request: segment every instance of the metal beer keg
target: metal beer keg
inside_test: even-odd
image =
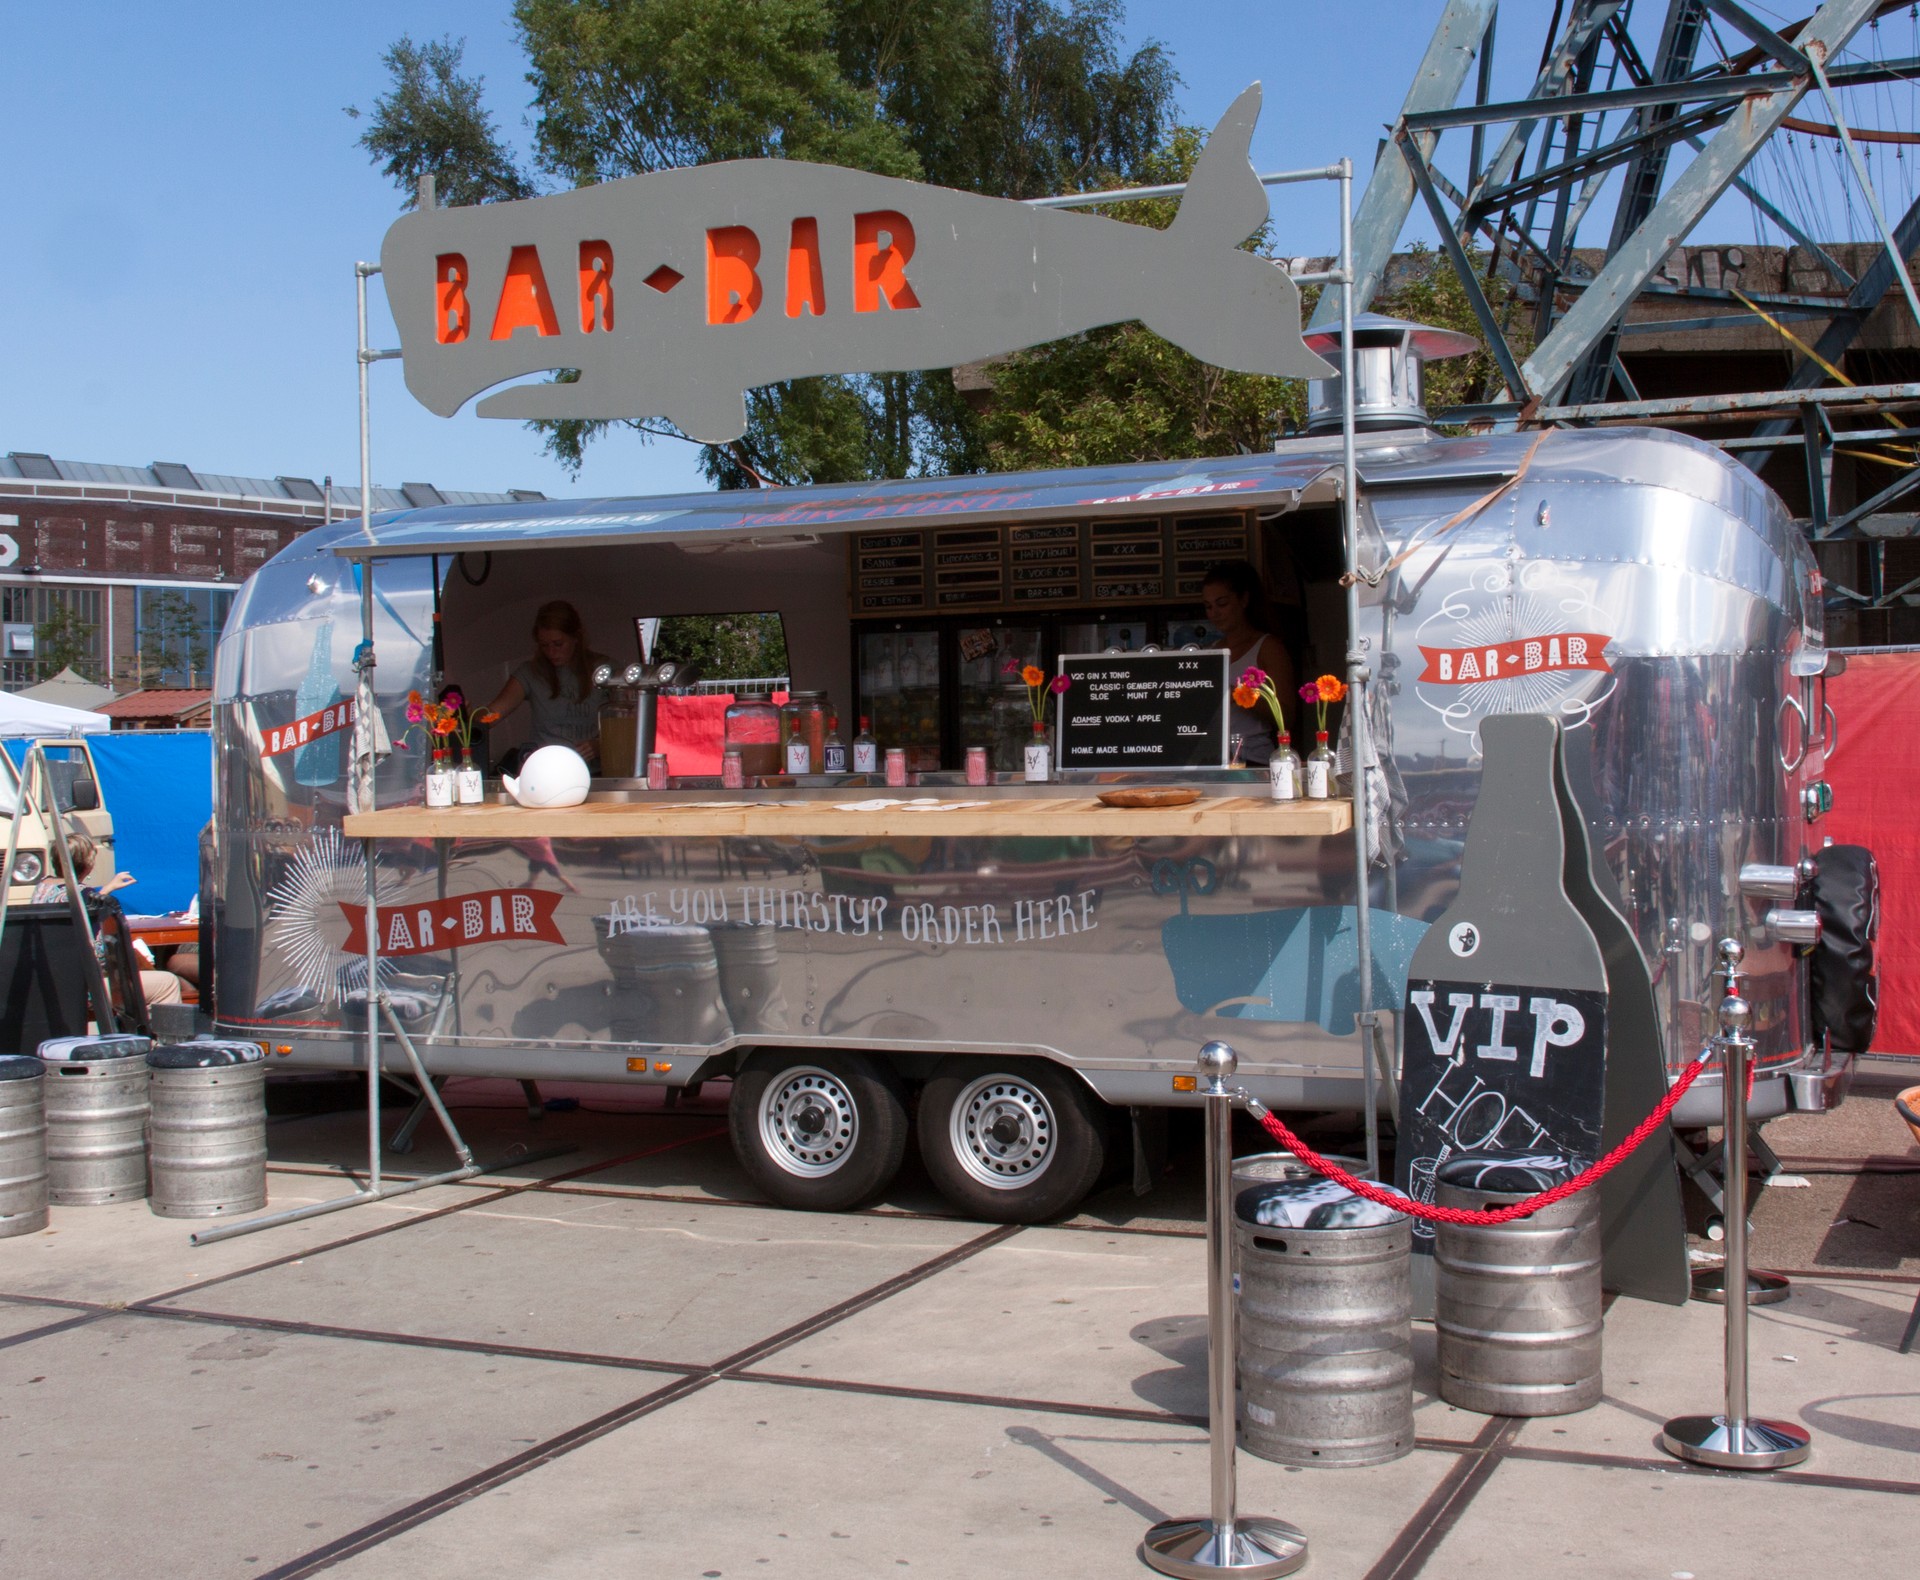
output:
[[[165,1218],[204,1218],[255,1210],[266,1204],[265,1055],[257,1043],[208,1040],[158,1047],[146,1057],[152,1096],[152,1212]]]
[[[1564,1414],[1590,1407],[1602,1396],[1602,1306],[1599,1192],[1589,1189],[1524,1218],[1494,1226],[1435,1225],[1436,1324],[1441,1398],[1459,1407],[1489,1414],[1531,1417]],[[1558,1183],[1577,1170],[1560,1157],[1501,1158],[1468,1156],[1453,1158],[1438,1171],[1436,1199],[1441,1206],[1481,1210],[1505,1207]]]
[[[1387,1462],[1410,1452],[1414,1443],[1411,1342],[1410,1223],[1403,1215],[1360,1198],[1327,1180],[1308,1178],[1259,1183],[1236,1192],[1233,1211],[1239,1291],[1240,1443],[1252,1453],[1286,1465],[1361,1466]]]
[[[769,924],[732,923],[715,924],[709,932],[717,960],[721,994],[736,1033],[784,1032],[792,1029],[780,976],[776,929]]]
[[[49,1200],[59,1205],[97,1205],[144,1198],[148,1193],[147,1133],[148,1093],[143,1057],[153,1044],[145,1036],[117,1034],[92,1037],[64,1037],[43,1042],[38,1051],[45,1073],[46,1144]]]
[[[49,1220],[44,1099],[44,1067],[38,1058],[21,1055],[0,1056],[0,1239],[44,1230]]]

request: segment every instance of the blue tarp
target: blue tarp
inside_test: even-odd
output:
[[[139,881],[118,895],[127,912],[150,914],[184,910],[199,892],[198,839],[212,812],[211,735],[205,731],[128,731],[96,734],[87,737],[100,777],[102,802],[114,821],[116,865]],[[25,741],[8,740],[5,747],[17,762],[23,758]]]

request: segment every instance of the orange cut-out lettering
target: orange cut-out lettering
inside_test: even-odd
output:
[[[519,329],[531,327],[541,337],[556,336],[560,333],[558,321],[536,247],[531,244],[512,247],[490,335],[495,341],[510,339]]]
[[[761,254],[758,238],[750,228],[741,225],[709,229],[706,234],[707,268],[707,321],[711,324],[732,324],[750,319],[761,304],[763,292],[757,269]]]
[[[813,316],[824,316],[826,309],[824,281],[817,220],[808,216],[794,220],[791,230],[787,269],[786,315],[793,319],[810,312]]]
[[[590,334],[597,329],[610,332],[614,327],[615,304],[613,288],[614,256],[611,246],[606,241],[584,241],[580,243],[578,267],[580,320],[582,332]]]
[[[470,278],[466,258],[460,253],[448,253],[437,256],[435,267],[436,295],[436,341],[441,344],[454,344],[467,340],[472,316],[466,290]]]
[[[913,254],[916,240],[912,224],[897,211],[873,211],[856,214],[854,221],[854,311],[865,313],[879,310],[882,299],[894,310],[918,308],[921,304],[904,271]]]

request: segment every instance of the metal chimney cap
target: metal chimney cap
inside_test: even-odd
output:
[[[1387,343],[1389,337],[1398,336],[1427,362],[1471,353],[1480,349],[1480,343],[1471,335],[1435,326],[1421,324],[1369,311],[1354,315],[1355,345]],[[1338,353],[1341,336],[1340,326],[1336,323],[1306,332],[1303,338],[1309,348],[1320,354]]]

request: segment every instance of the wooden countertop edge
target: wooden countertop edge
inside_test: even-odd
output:
[[[1108,808],[1090,799],[1058,798],[994,801],[985,806],[933,812],[885,808],[862,812],[839,811],[835,802],[731,808],[594,801],[570,808],[530,809],[493,804],[467,808],[431,809],[415,805],[346,816],[342,832],[349,838],[864,837],[1110,837],[1223,836],[1334,837],[1352,829],[1350,802],[1279,803],[1242,797],[1219,797],[1171,808]]]

